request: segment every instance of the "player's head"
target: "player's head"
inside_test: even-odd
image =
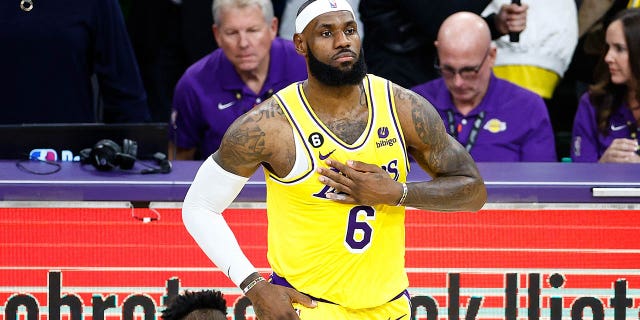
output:
[[[298,9],[295,21],[295,33],[302,33],[305,29],[314,19],[323,14],[331,12],[336,12],[345,11],[350,13],[352,18],[355,20],[353,9],[349,3],[345,0],[307,0]]]
[[[162,318],[165,320],[226,320],[227,308],[225,299],[220,291],[206,290],[193,292],[187,291],[183,294],[175,297],[169,302],[167,308],[162,311]]]
[[[358,28],[352,8],[346,0],[309,0],[301,5],[296,18],[296,34],[294,34],[294,41],[297,51],[306,58],[308,66],[309,76],[327,85],[333,86],[352,85],[360,83],[367,72],[361,45],[361,40],[358,33]]]

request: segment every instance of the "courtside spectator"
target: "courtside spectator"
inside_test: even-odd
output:
[[[439,112],[450,135],[454,137],[468,150],[475,161],[511,161],[534,162],[557,161],[554,136],[547,110],[543,100],[537,94],[494,76],[492,69],[496,56],[496,47],[492,44],[489,28],[480,16],[469,12],[459,12],[447,18],[440,29],[436,44],[439,60],[435,67],[440,70],[442,77],[412,88],[416,92],[431,102]]]
[[[640,162],[640,157],[638,153],[638,140],[640,116],[640,8],[621,10],[606,29],[606,51],[603,62],[608,66],[597,74],[598,81],[582,97],[576,113],[573,128],[571,153],[573,161],[580,162]]]
[[[306,76],[306,69],[303,58],[297,54],[291,41],[276,37],[278,29],[278,20],[274,17],[272,5],[269,0],[215,0],[212,8],[214,21],[213,32],[219,48],[189,67],[176,86],[170,128],[170,153],[180,160],[203,159],[217,150],[227,128],[236,118],[268,98],[277,91],[296,81],[303,80]]]
[[[454,1],[440,0],[360,0],[359,11],[365,34],[363,45],[367,64],[370,72],[390,80],[395,83],[407,88],[429,81],[438,77],[438,73],[433,67],[433,63],[436,57],[436,50],[434,46],[439,27],[446,18],[455,12],[466,11],[480,14],[492,0],[458,0]],[[498,13],[492,14],[484,17],[491,29],[492,37],[496,38],[511,32],[521,32],[526,26],[528,4],[522,2],[522,5],[511,4],[501,7]]]

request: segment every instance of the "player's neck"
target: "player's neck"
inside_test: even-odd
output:
[[[309,102],[314,108],[321,107],[331,106],[339,108],[341,106],[352,106],[360,102],[362,91],[362,84],[356,85],[332,86],[327,85],[311,77],[303,84],[303,89],[306,97]]]

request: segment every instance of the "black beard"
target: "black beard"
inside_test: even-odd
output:
[[[333,86],[356,85],[361,83],[367,72],[367,68],[364,59],[363,50],[361,49],[359,57],[353,66],[348,71],[343,71],[337,68],[319,61],[314,55],[310,49],[308,49],[308,58],[309,70],[312,75],[322,83],[329,86]]]

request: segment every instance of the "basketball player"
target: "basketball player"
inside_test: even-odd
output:
[[[430,103],[419,96],[384,79],[367,74],[361,51],[361,42],[352,9],[346,0],[314,0],[302,5],[297,16],[294,40],[297,52],[305,57],[309,76],[307,80],[292,84],[235,121],[225,135],[220,148],[202,164],[184,200],[183,219],[186,228],[207,255],[250,298],[258,319],[409,319],[411,310],[407,291],[408,279],[404,269],[404,206],[436,211],[477,211],[486,202],[486,190],[475,164],[465,149],[446,133],[441,119]],[[267,185],[268,260],[273,270],[270,281],[266,281],[246,258],[221,214],[234,199],[248,179],[262,165]],[[433,178],[429,181],[406,183],[410,155]]]

